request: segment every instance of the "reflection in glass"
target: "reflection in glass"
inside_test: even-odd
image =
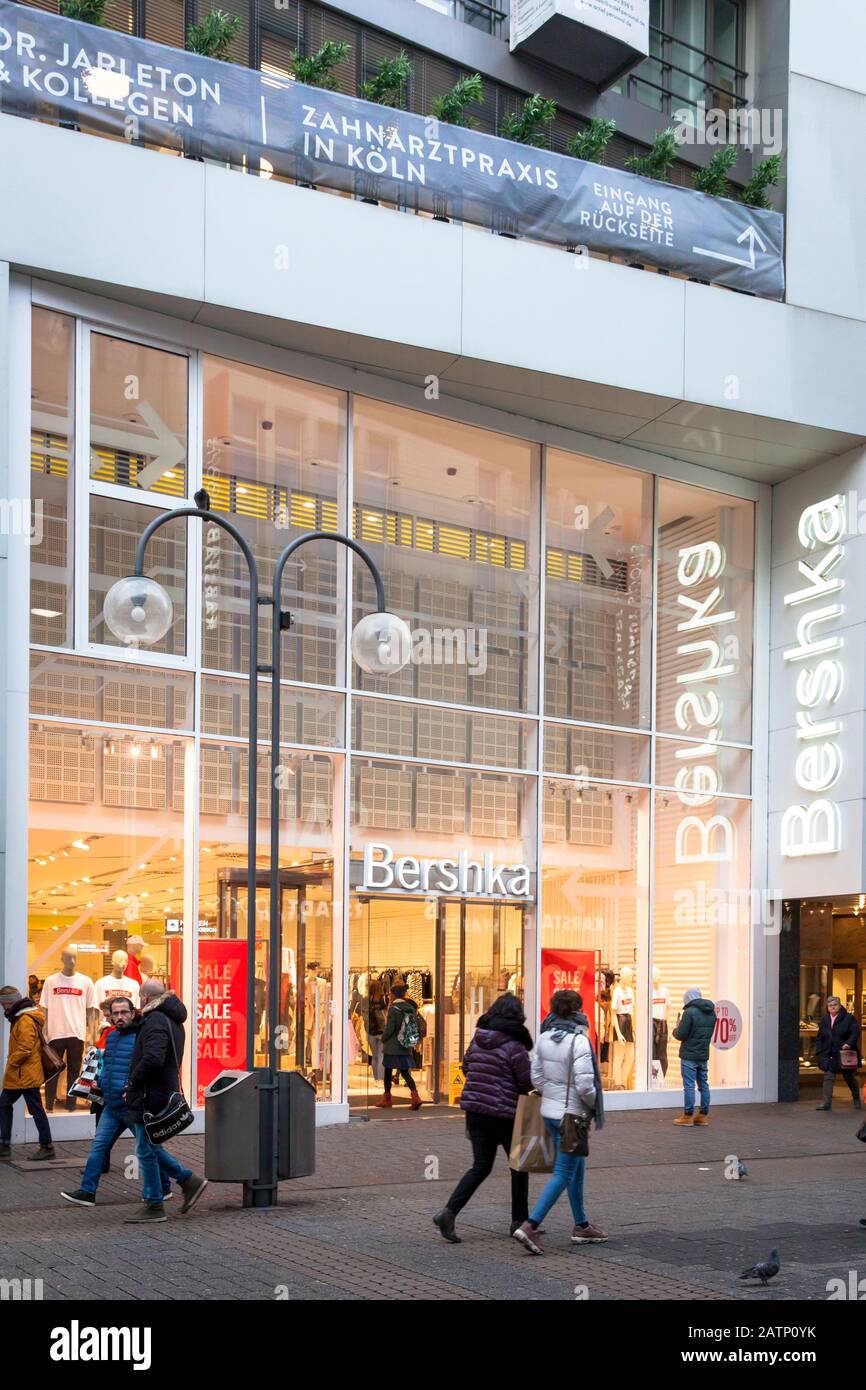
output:
[[[94,332],[91,336],[90,373],[91,418],[90,423],[90,476],[96,481],[134,489],[159,492],[178,499],[186,497],[187,422],[188,404],[188,358],[123,339]]]
[[[648,727],[650,714],[649,651],[651,611],[652,545],[652,478],[647,475],[555,450],[547,451],[545,654],[545,711],[548,715],[630,727]]]
[[[72,513],[73,376],[74,319],[35,306],[32,311],[31,408],[31,483],[33,544],[30,553],[30,623],[31,641],[45,645],[72,646],[73,532],[68,523]]]
[[[356,399],[354,410],[354,536],[367,547],[384,575],[387,606],[408,621],[414,635],[411,661],[396,675],[372,678],[355,667],[352,677],[360,689],[512,711],[534,710],[537,706],[536,656],[538,595],[537,566],[538,449],[519,440],[371,400]],[[374,584],[362,565],[354,566],[354,622],[374,606]]]

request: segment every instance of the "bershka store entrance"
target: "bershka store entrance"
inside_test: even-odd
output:
[[[524,992],[524,905],[500,900],[355,893],[350,902],[350,961],[348,985],[348,1100],[353,1111],[374,1106],[384,1093],[382,1035],[393,984],[403,981],[426,1023],[426,1035],[417,1054],[413,1078],[424,1101],[456,1106],[462,1087],[461,1061],[479,1017],[499,994],[509,990],[522,999]],[[406,1086],[395,1075],[392,1090],[395,1107],[409,1101]]]

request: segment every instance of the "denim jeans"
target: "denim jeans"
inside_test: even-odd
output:
[[[553,1173],[540,1195],[530,1215],[530,1219],[537,1225],[541,1223],[563,1192],[567,1191],[575,1225],[584,1224],[587,1220],[583,1204],[583,1196],[586,1159],[573,1154],[561,1154],[559,1145],[561,1121],[544,1117],[544,1124],[555,1144],[556,1158]]]
[[[134,1130],[136,1143],[135,1150],[139,1163],[139,1169],[142,1180],[142,1195],[145,1202],[152,1205],[161,1203],[165,1189],[163,1185],[165,1178],[182,1183],[192,1176],[191,1171],[184,1168],[174,1156],[169,1153],[160,1145],[153,1145],[149,1140],[143,1123],[135,1123]]]
[[[85,1191],[95,1195],[100,1178],[105,1170],[105,1164],[116,1141],[127,1128],[132,1129],[124,1116],[105,1106],[100,1114],[95,1135],[82,1179],[81,1187]],[[173,1173],[164,1162],[168,1157],[161,1148],[158,1152],[161,1191],[163,1196],[170,1191]]]
[[[11,1136],[14,1103],[22,1096],[30,1115],[34,1119],[40,1144],[46,1147],[51,1146],[52,1140],[49,1123],[38,1088],[29,1088],[22,1090],[6,1088],[0,1092],[0,1143],[8,1146]]]
[[[708,1114],[710,1106],[711,1096],[708,1080],[708,1063],[701,1063],[681,1059],[681,1067],[684,1097],[684,1112],[688,1115],[693,1114],[695,1101],[695,1086],[697,1082],[700,1095],[700,1113]]]

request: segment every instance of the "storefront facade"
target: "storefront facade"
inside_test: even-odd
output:
[[[37,523],[29,550],[27,937],[14,950],[35,990],[64,967],[106,989],[115,951],[130,953],[184,998],[191,1016],[187,1082],[196,1099],[222,1067],[243,1066],[248,958],[246,899],[247,579],[242,559],[218,528],[163,528],[150,546],[148,569],[172,594],[173,625],[157,649],[123,649],[101,618],[106,590],[131,569],[136,540],[149,520],[205,484],[213,505],[247,536],[267,586],[276,556],[293,535],[316,528],[354,535],[382,567],[388,603],[412,628],[412,657],[396,676],[371,679],[350,660],[351,628],[375,597],[366,570],[323,541],[287,569],[283,599],[297,621],[284,637],[281,765],[269,768],[267,682],[261,681],[255,980],[257,1061],[265,1059],[268,970],[267,803],[271,775],[280,787],[281,934],[278,1035],[284,1067],[299,1067],[315,1085],[325,1123],[374,1103],[382,1093],[380,1011],[390,983],[403,978],[428,1020],[417,1077],[424,1098],[452,1105],[460,1095],[460,1060],[478,1016],[506,989],[520,995],[535,1029],[554,989],[566,983],[582,990],[613,1105],[676,1105],[679,1080],[674,1029],[685,988],[697,986],[720,1006],[710,1077],[720,1099],[763,1098],[771,1080],[761,1058],[767,943],[751,909],[763,878],[763,807],[755,807],[752,764],[761,754],[760,635],[768,595],[756,571],[768,522],[765,490],[748,481],[659,458],[657,469],[634,466],[622,450],[569,448],[569,436],[492,410],[438,399],[327,364],[164,319],[162,335],[144,334],[134,312],[104,307],[96,316],[71,292],[19,289],[17,324],[30,340],[29,392],[16,407],[29,442],[29,470],[18,469]],[[65,1111],[62,1085],[54,1117],[72,1133],[90,1125],[86,1110]]]

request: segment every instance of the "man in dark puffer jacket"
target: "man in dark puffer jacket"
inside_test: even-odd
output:
[[[473,1164],[460,1181],[443,1209],[432,1218],[444,1239],[452,1243],[460,1243],[454,1228],[456,1216],[492,1171],[498,1147],[502,1145],[507,1158],[510,1152],[514,1120],[519,1096],[531,1090],[529,1055],[533,1042],[525,1026],[525,1015],[518,999],[513,994],[504,994],[495,1001],[486,1015],[481,1017],[463,1062],[466,1079],[460,1102],[466,1113],[467,1134],[473,1149]],[[528,1219],[528,1174],[510,1171],[512,1231]]]
[[[183,1025],[187,1017],[186,1007],[173,991],[165,989],[160,980],[152,977],[141,985],[142,1023],[133,1051],[125,1095],[127,1117],[135,1131],[136,1149],[143,1185],[143,1205],[140,1211],[126,1219],[126,1224],[166,1221],[162,1200],[162,1177],[166,1174],[177,1181],[183,1193],[182,1213],[189,1211],[198,1200],[207,1184],[207,1179],[196,1176],[160,1145],[152,1144],[148,1138],[144,1123],[145,1113],[157,1115],[168,1105],[173,1094],[181,1090],[180,1070],[185,1040]]]

